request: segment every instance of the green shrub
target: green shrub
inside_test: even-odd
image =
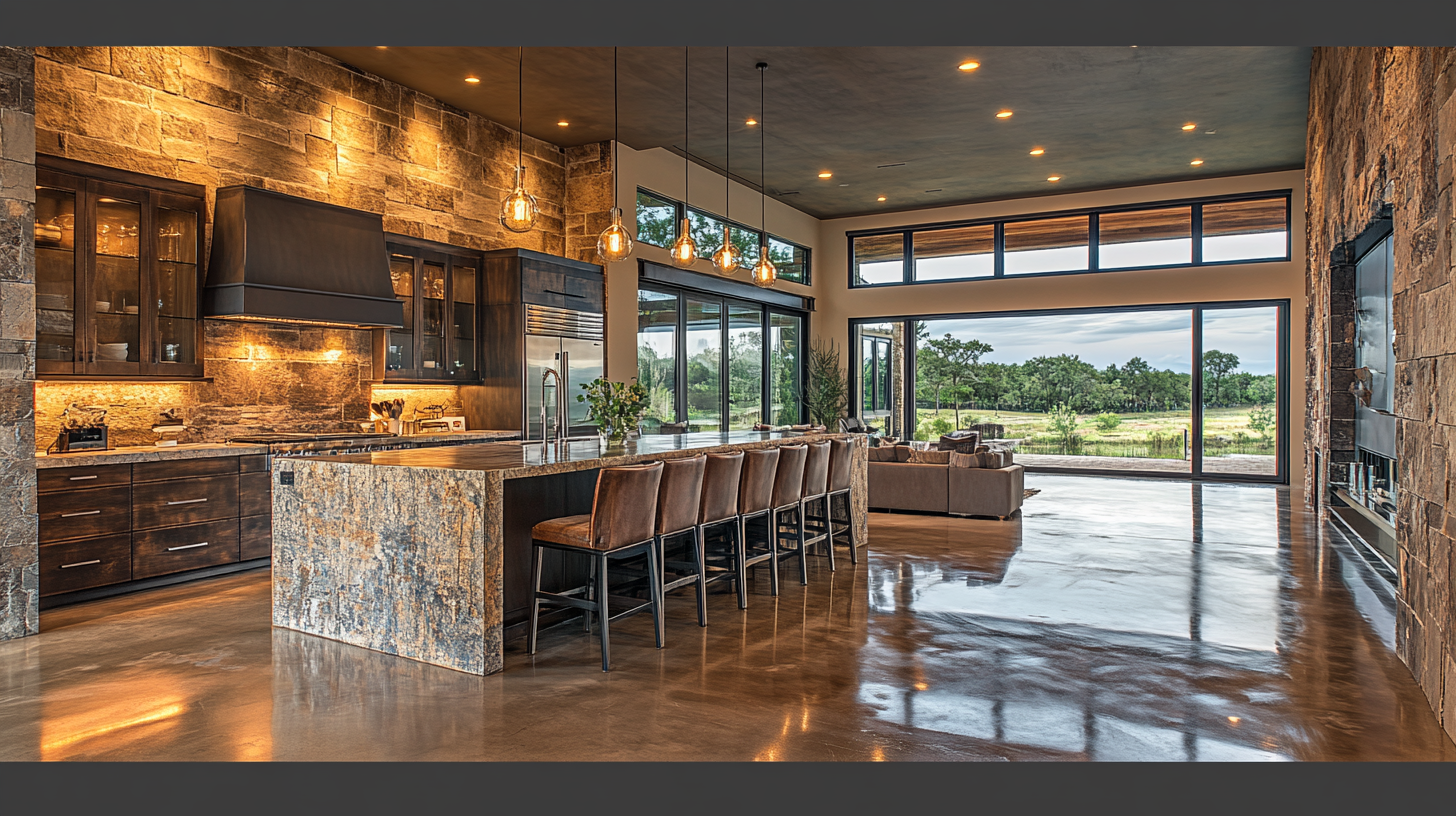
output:
[[[1259,434],[1261,439],[1267,438],[1266,432],[1274,426],[1275,422],[1273,409],[1260,405],[1250,411],[1248,423],[1248,427]]]
[[[1094,420],[1097,428],[1103,431],[1112,431],[1119,427],[1122,423],[1122,417],[1116,413],[1110,412],[1104,412],[1097,415]]]
[[[1060,403],[1047,414],[1048,418],[1047,430],[1057,443],[1069,449],[1075,448],[1079,443],[1080,439],[1076,435],[1077,422],[1078,418],[1076,412],[1064,403]]]
[[[941,435],[949,433],[954,430],[953,423],[948,419],[940,415],[936,415],[921,422],[917,428],[916,438],[922,440],[937,440]]]

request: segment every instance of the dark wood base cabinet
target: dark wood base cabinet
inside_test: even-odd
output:
[[[199,459],[45,469],[38,473],[40,561],[40,596],[55,600],[55,596],[135,583],[152,584],[159,577],[195,571],[213,575],[219,567],[271,558],[271,485],[266,454]]]

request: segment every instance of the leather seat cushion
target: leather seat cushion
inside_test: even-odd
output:
[[[531,535],[538,540],[587,548],[591,549],[591,514],[581,514],[545,520],[533,526]]]

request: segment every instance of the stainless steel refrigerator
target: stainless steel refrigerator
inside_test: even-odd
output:
[[[549,368],[558,372],[561,382],[565,384],[564,393],[557,394],[557,379],[551,378],[545,388],[545,405],[549,422],[554,422],[557,398],[565,400],[569,436],[585,436],[596,434],[596,425],[589,419],[587,403],[577,401],[576,396],[584,393],[582,386],[602,376],[604,371],[604,349],[602,340],[585,339],[528,333],[525,338],[526,372],[526,385],[524,389],[526,439],[542,439],[541,412],[543,392],[542,387],[543,373]]]

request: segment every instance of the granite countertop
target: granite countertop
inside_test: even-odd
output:
[[[738,431],[721,433],[708,432],[677,435],[646,435],[620,452],[604,455],[596,438],[542,446],[541,442],[492,442],[456,446],[342,455],[307,461],[331,464],[387,466],[476,471],[499,471],[503,478],[519,478],[630,464],[652,459],[673,458],[674,454],[685,456],[722,449],[745,449],[771,447],[803,441],[849,438],[849,434]]]
[[[120,447],[108,450],[86,451],[48,455],[38,451],[35,460],[37,469],[116,464],[259,454],[268,454],[269,448],[265,445],[233,445],[217,443],[195,443],[164,447],[150,446]]]

